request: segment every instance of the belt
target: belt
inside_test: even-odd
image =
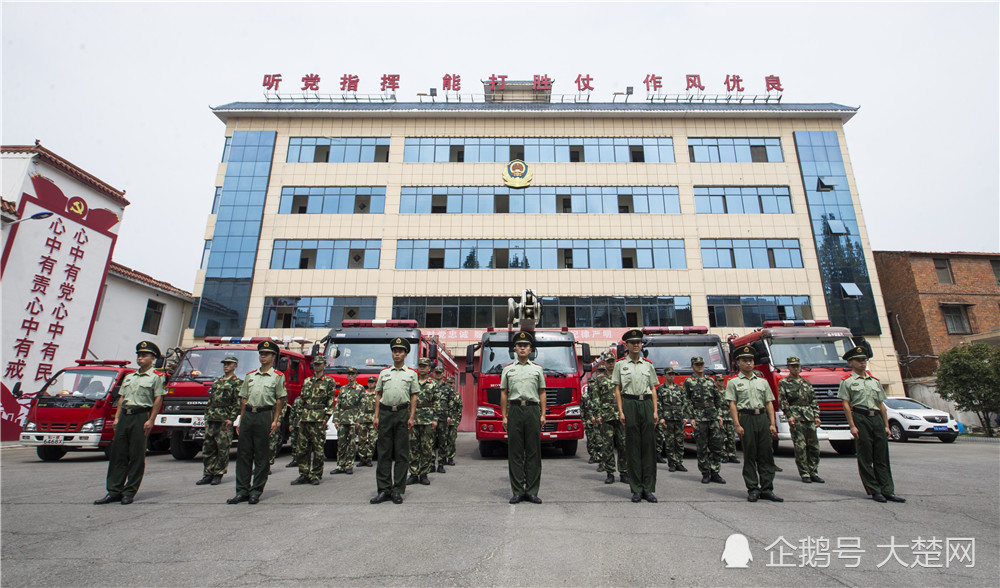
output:
[[[249,405],[245,405],[245,410],[253,413],[257,413],[269,411],[273,410],[276,407],[272,406],[274,405],[270,406],[254,407]]]
[[[418,402],[417,408],[433,408],[434,406],[434,404],[433,403],[429,404],[419,404]]]
[[[679,406],[669,405],[671,406],[666,406],[662,407],[662,410],[667,411],[678,411],[682,410],[683,406]]]
[[[235,403],[230,403],[228,404],[210,404],[206,407],[210,409],[217,408],[225,408],[234,406]]]
[[[649,394],[639,395],[620,394],[624,398],[626,398],[636,400],[644,400],[652,395]]]
[[[704,403],[700,403],[692,405],[696,408],[702,408],[715,407],[714,403],[708,402]]]
[[[862,407],[851,407],[852,412],[862,414],[868,416],[881,416],[881,412],[876,410],[872,410]]]
[[[739,409],[738,412],[740,414],[757,415],[766,413],[766,408],[761,408],[759,409]]]
[[[525,406],[536,406],[540,403],[537,401],[531,401],[523,399],[519,399],[515,400],[510,400],[509,403],[514,405]]]
[[[322,410],[327,408],[327,406],[323,404],[305,404],[302,408],[309,410]]]
[[[398,405],[392,406],[380,403],[381,408],[384,410],[392,411],[394,412],[409,406],[409,403],[403,403]]]
[[[812,402],[806,401],[795,401],[797,402],[790,403],[789,402],[790,406],[810,406]]]
[[[138,407],[136,408],[123,408],[124,414],[129,415],[141,413],[148,412],[152,409],[149,407]]]

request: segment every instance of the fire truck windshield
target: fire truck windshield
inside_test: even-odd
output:
[[[771,356],[773,364],[784,368],[788,357],[798,357],[803,367],[844,367],[845,363],[841,358],[854,344],[849,337],[810,337],[772,337],[769,342]]]
[[[61,371],[49,381],[43,390],[41,395],[45,397],[73,397],[94,400],[104,398],[118,375],[118,371],[102,370],[71,369]]]
[[[537,357],[531,361],[543,367],[545,373],[569,375],[577,373],[576,357],[573,345],[567,343],[565,344],[547,345],[540,343],[536,346]],[[481,373],[488,374],[500,374],[504,366],[512,362],[511,352],[505,344],[496,346],[486,346],[482,356]]]
[[[192,381],[213,381],[223,375],[222,360],[228,356],[234,356],[240,361],[235,373],[241,376],[260,366],[259,357],[257,349],[241,349],[208,347],[190,349],[185,353],[170,379],[171,382]]]
[[[347,367],[354,367],[360,371],[380,370],[393,365],[392,353],[386,341],[381,339],[377,341],[351,340],[339,340],[331,342],[326,350],[327,364],[327,370],[334,372],[346,372]],[[411,351],[406,357],[404,364],[411,368],[416,368],[418,343],[410,340]]]
[[[651,361],[656,368],[662,369],[670,367],[679,373],[691,373],[691,357],[702,357],[705,362],[706,371],[714,374],[721,373],[726,373],[727,369],[719,344],[697,344],[683,343],[675,345],[666,345],[650,343],[644,346],[643,351],[648,351],[647,359]]]

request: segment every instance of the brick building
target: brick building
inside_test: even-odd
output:
[[[904,378],[917,378],[931,376],[938,365],[936,357],[959,344],[982,340],[1000,344],[1000,253],[874,251],[874,258],[894,342]]]

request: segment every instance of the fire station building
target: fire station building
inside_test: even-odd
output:
[[[844,127],[858,109],[836,104],[735,101],[567,101],[508,80],[505,91],[462,102],[440,99],[413,103],[339,100],[235,102],[212,109],[225,126],[212,211],[207,223],[204,254],[194,289],[196,298],[185,344],[211,335],[321,338],[344,319],[415,319],[459,355],[489,327],[507,327],[507,299],[531,288],[542,298],[541,328],[566,326],[595,349],[607,348],[629,327],[704,325],[719,336],[748,333],[770,319],[827,319],[870,341],[875,354],[870,367],[892,394],[902,394],[899,371],[847,147]]]

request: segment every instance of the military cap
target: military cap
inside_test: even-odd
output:
[[[354,367],[349,367],[347,370],[347,374],[349,375],[358,373],[358,370]]]
[[[801,365],[800,359],[798,357],[794,356],[789,356],[786,360],[786,365],[790,366],[791,365]]]
[[[637,340],[641,341],[643,335],[641,330],[637,329],[633,329],[626,331],[622,338],[622,340],[627,342]]]
[[[258,344],[257,347],[258,352],[268,352],[272,353],[276,355],[280,353],[280,349],[278,345],[273,341],[267,340],[269,341],[263,341]]]
[[[229,355],[231,356],[227,356],[219,363],[237,363],[238,365],[239,359],[235,356]]]
[[[714,377],[715,381],[722,382],[726,381],[725,380],[725,376],[722,374],[716,374]]]
[[[320,364],[324,364],[324,366],[327,362],[325,356],[321,355],[318,355],[313,358],[311,363],[314,365]]]
[[[671,367],[667,367],[664,371],[664,375],[671,375],[675,374],[675,370]]]
[[[515,345],[519,343],[527,343],[533,347],[535,341],[533,335],[529,332],[524,331],[520,331],[514,335],[512,342]]]
[[[598,371],[607,371],[608,369],[607,365],[604,362],[600,362],[596,365],[595,369]]]
[[[867,360],[868,356],[863,347],[858,346],[848,351],[841,357],[846,361],[849,361],[853,359],[857,359],[862,358]]]
[[[615,354],[611,352],[606,352],[603,356],[604,361],[609,362],[613,362],[617,361],[617,358]]]
[[[443,373],[444,371],[444,370],[443,366],[439,365],[435,367],[434,370],[437,373]]]
[[[757,359],[753,347],[746,345],[739,347],[735,350],[734,356],[736,360],[746,357],[753,359]]]
[[[159,357],[161,356],[161,352],[156,344],[150,341],[142,341],[136,345],[136,353],[152,353],[154,356]]]
[[[410,352],[411,346],[408,340],[398,337],[391,340],[390,345],[390,349],[402,348],[408,353]]]
[[[432,361],[428,358],[424,357],[420,357],[418,361],[418,365],[421,366],[430,366],[432,365]]]
[[[692,365],[697,364],[699,363],[704,364],[704,359],[699,356],[695,356],[691,358],[691,363]]]

